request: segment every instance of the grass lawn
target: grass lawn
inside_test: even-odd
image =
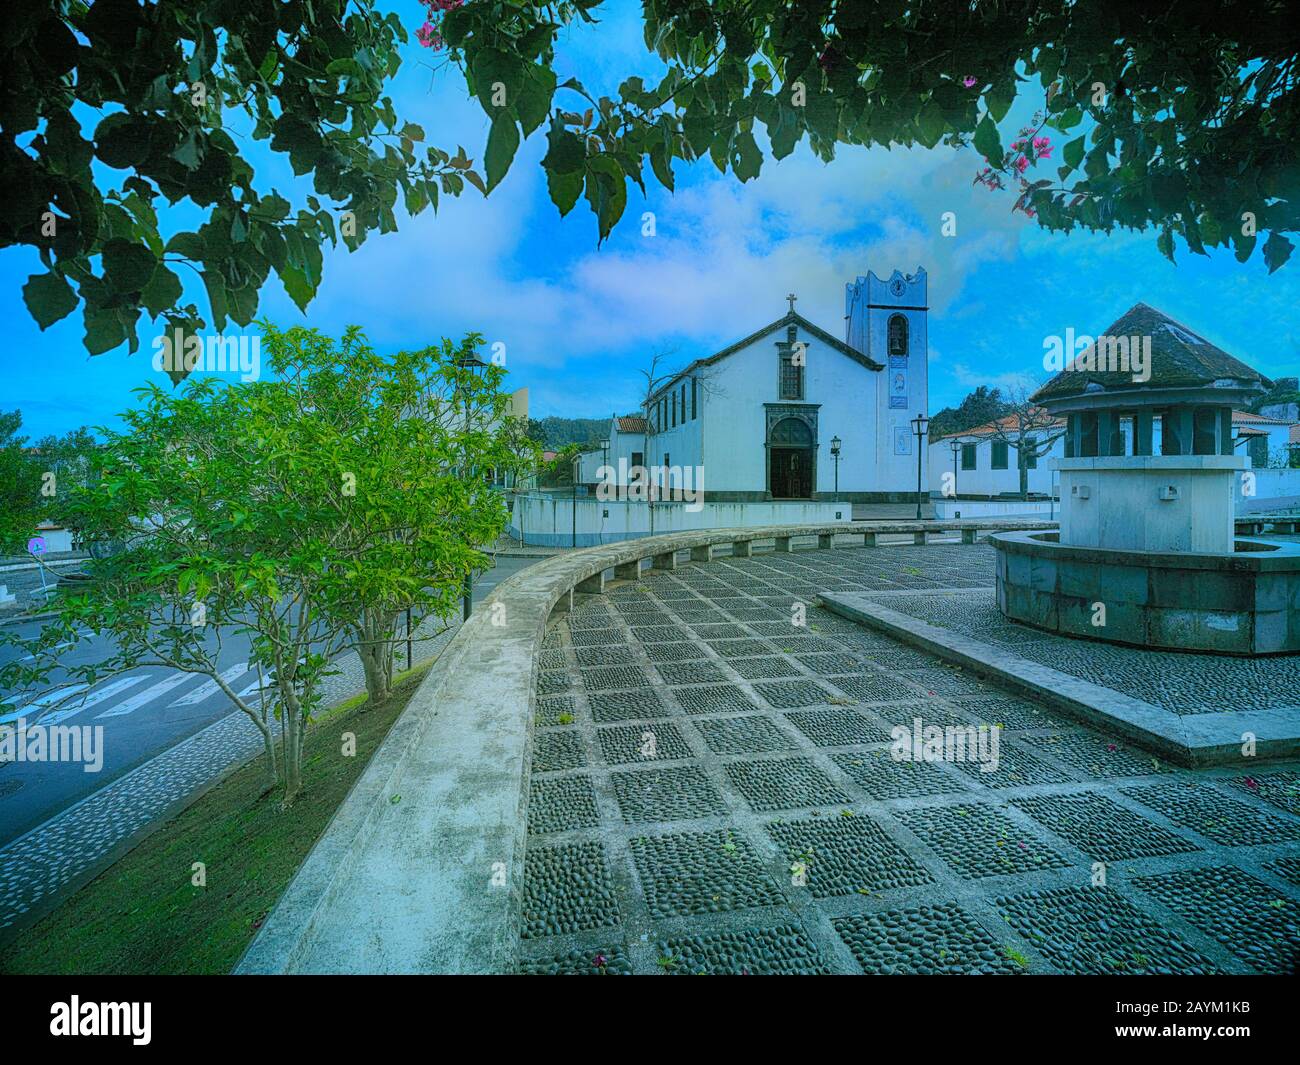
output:
[[[305,740],[303,793],[289,812],[280,811],[276,795],[258,798],[265,783],[264,756],[241,768],[162,827],[0,952],[0,972],[67,974],[217,974],[230,972],[421,681],[424,672],[418,669],[396,687],[391,698],[367,710],[362,696],[331,711],[311,728]],[[206,865],[206,888],[193,887],[191,881],[194,862]],[[343,756],[344,733],[355,734],[355,757]]]

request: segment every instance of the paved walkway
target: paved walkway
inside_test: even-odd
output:
[[[1290,972],[1300,964],[1300,764],[1191,772],[1165,764],[1148,753],[1073,724],[922,653],[809,605],[819,591],[919,592],[993,584],[993,554],[984,546],[934,545],[846,549],[720,560],[611,587],[550,628],[538,675],[521,946],[524,972],[1022,973]],[[973,761],[900,761],[891,756],[890,731],[919,719],[928,726],[1002,725],[995,770]]]
[[[263,751],[261,734],[242,712],[236,711],[112,782],[0,850],[0,936],[11,934],[103,869],[133,843],[139,835],[162,818],[176,815],[204,788]],[[324,706],[334,705],[364,691],[364,676],[359,657],[351,651],[337,659],[338,673],[325,679]],[[436,657],[460,625],[455,618],[450,629],[434,637],[442,622],[430,616],[417,630],[417,659]]]

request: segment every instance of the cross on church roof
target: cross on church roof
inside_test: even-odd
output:
[[[794,314],[794,304],[798,297],[792,293],[786,296],[789,303],[789,312]]]

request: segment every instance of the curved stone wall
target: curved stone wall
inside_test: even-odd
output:
[[[882,534],[909,534],[922,543],[928,535],[961,531],[965,540],[982,530],[1055,528],[1054,522],[1003,520],[846,523],[689,531],[601,546],[549,558],[500,583],[461,628],[420,687],[278,903],[236,970],[241,973],[489,973],[511,970],[518,939],[536,665],[551,610],[576,591],[600,592],[607,572],[624,579],[637,579],[646,560],[659,569],[676,568],[678,552],[689,551],[692,560],[708,560],[717,546],[730,544],[737,555],[748,555],[756,541],[774,541],[777,551],[789,551],[794,538],[815,537],[821,547],[831,547],[834,537],[858,533],[869,546]]]
[[[1300,544],[1239,541],[1243,549],[1231,555],[1121,551],[1060,545],[1051,533],[1005,532],[990,537],[997,552],[997,593],[999,609],[1008,618],[1049,631],[1089,639],[1165,649],[1251,655],[1300,652]]]

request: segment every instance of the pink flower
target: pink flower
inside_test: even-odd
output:
[[[1014,166],[1017,171],[1021,173],[1025,172],[1029,165],[1029,159],[1025,156],[1022,155],[1016,159]]]
[[[1023,209],[1027,217],[1032,218],[1036,218],[1036,211],[1031,207],[1027,207]]]
[[[1033,142],[1033,147],[1039,158],[1045,159],[1050,158],[1053,147],[1049,138],[1044,136],[1034,138]]]
[[[976,79],[973,75],[968,75],[963,78],[963,86],[969,88],[974,87],[976,83]]]
[[[424,24],[416,31],[416,36],[421,45],[426,48],[433,47],[433,42],[438,36],[432,24],[426,20]]]

